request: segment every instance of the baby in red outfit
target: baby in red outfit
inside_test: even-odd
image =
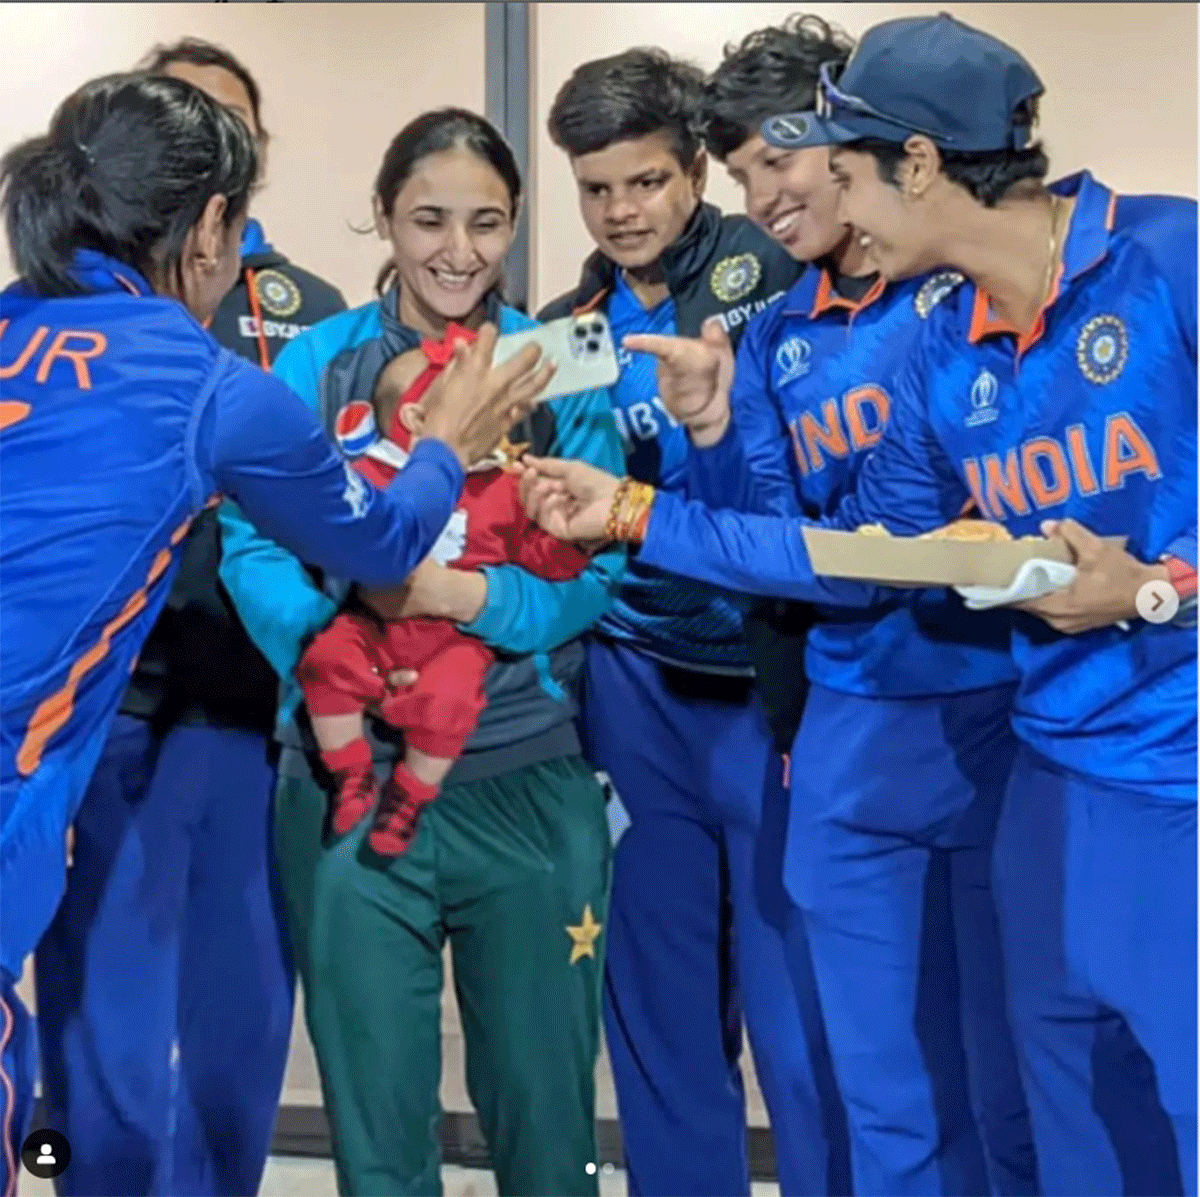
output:
[[[368,838],[372,850],[387,858],[402,854],[413,838],[421,810],[435,798],[444,779],[475,728],[485,704],[484,678],[495,657],[491,650],[447,620],[419,617],[387,622],[361,610],[343,610],[310,644],[296,669],[321,755],[336,784],[332,821],[335,834],[345,834],[377,807]],[[501,452],[470,468],[459,504],[429,557],[442,565],[467,570],[512,562],[549,581],[571,580],[585,569],[590,559],[583,552],[544,533],[527,517],[519,500],[518,480]],[[453,353],[454,341],[474,339],[470,331],[451,325],[442,343],[427,341],[420,346],[429,365],[399,399],[385,436],[352,463],[363,476],[382,488],[392,480],[419,436],[423,421],[422,397]],[[364,712],[374,706],[387,723],[405,732],[405,752],[379,794],[373,771],[371,748],[364,734]],[[419,677],[412,687],[392,692],[388,676],[399,670],[415,670]]]

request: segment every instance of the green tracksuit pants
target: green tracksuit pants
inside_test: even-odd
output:
[[[510,1197],[592,1197],[597,1193],[594,1094],[611,847],[602,792],[588,766],[578,757],[566,757],[445,790],[423,814],[417,836],[403,857],[383,862],[365,845],[365,826],[325,847],[326,794],[302,768],[281,769],[277,806],[277,851],[291,929],[332,1132],[340,1193],[345,1197],[441,1194],[439,1144],[443,951],[449,939],[465,1043],[467,1088],[489,1145],[500,1194]]]

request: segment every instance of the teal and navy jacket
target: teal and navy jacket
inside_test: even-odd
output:
[[[484,567],[488,598],[476,619],[460,629],[482,640],[498,654],[486,683],[488,705],[450,780],[451,784],[495,775],[581,750],[574,725],[582,649],[577,639],[607,611],[624,570],[624,551],[613,550],[598,554],[578,580],[549,583],[514,565]],[[320,575],[255,530],[232,503],[221,508],[224,553],[220,574],[251,637],[284,680],[277,734],[282,744],[312,752],[314,747],[293,674],[304,644],[331,621],[347,591],[345,582]],[[275,361],[275,372],[314,409],[347,458],[366,450],[361,433],[380,374],[388,361],[418,345],[421,336],[398,320],[394,287],[381,299],[330,318],[293,340]],[[622,448],[607,392],[594,390],[540,404],[524,429],[511,435],[539,454],[582,459],[616,474],[624,468]],[[396,758],[402,742],[398,733],[377,721],[367,729],[380,762]],[[530,318],[493,300],[488,313],[503,335],[535,325]]]

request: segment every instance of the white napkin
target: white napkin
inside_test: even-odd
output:
[[[1037,599],[1070,585],[1076,576],[1076,570],[1073,565],[1045,559],[1031,559],[1022,565],[1012,583],[1006,588],[982,586],[956,586],[956,590],[964,599],[965,605],[972,610],[982,610]]]
[[[1037,599],[1070,585],[1075,580],[1076,570],[1073,565],[1044,559],[1031,559],[1022,565],[1010,586],[1006,588],[979,586],[956,586],[956,590],[963,597],[965,606],[973,610],[983,610]],[[1120,621],[1115,625],[1123,631],[1130,631],[1129,621]]]

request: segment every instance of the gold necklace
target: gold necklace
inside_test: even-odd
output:
[[[1061,198],[1057,195],[1051,192],[1050,199],[1051,214],[1049,244],[1049,254],[1043,290],[1042,307],[1049,303],[1054,280],[1054,271],[1058,262],[1060,231],[1060,220],[1062,209]]]

